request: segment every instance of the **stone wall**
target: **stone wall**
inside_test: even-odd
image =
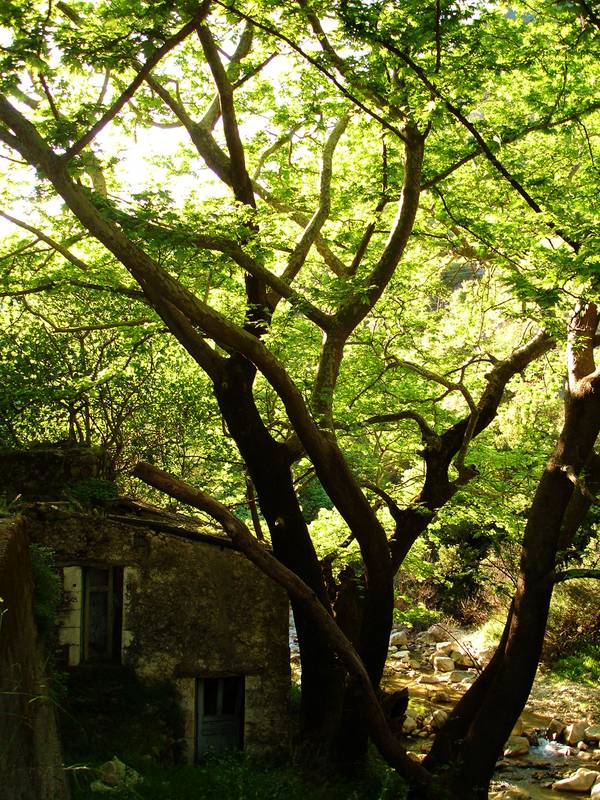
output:
[[[0,490],[8,503],[20,495],[23,500],[57,500],[61,498],[66,487],[73,485],[91,478],[101,478],[112,479],[113,475],[107,464],[106,457],[102,451],[90,448],[64,447],[35,447],[28,450],[0,450]]]
[[[26,531],[22,518],[0,521],[0,663],[0,796],[12,800],[66,800],[68,793],[63,772],[61,752],[57,732],[54,706],[48,696],[48,688],[43,669],[45,661],[43,648],[38,636],[33,610],[34,592]]]
[[[78,645],[76,628],[81,609],[77,604],[78,569],[86,565],[123,566],[123,660],[146,680],[173,680],[182,699],[189,758],[193,758],[195,729],[195,689],[197,677],[246,676],[244,739],[246,749],[261,752],[286,747],[290,679],[288,633],[288,602],[285,593],[252,565],[225,539],[178,536],[112,518],[39,508],[28,515],[32,540],[51,546],[63,568],[65,587],[74,586],[71,605],[67,607],[62,641],[69,649],[69,663],[76,663]]]

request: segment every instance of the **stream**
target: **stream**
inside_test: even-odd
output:
[[[539,733],[537,745],[532,745],[527,755],[505,758],[499,761],[490,792],[490,798],[497,792],[516,786],[526,791],[532,800],[589,800],[590,793],[558,792],[543,786],[571,774],[581,767],[600,770],[597,761],[590,761],[580,757],[577,750],[562,743],[548,740]],[[405,674],[395,671],[388,672],[385,688],[391,690],[407,687],[410,695],[409,711],[420,716],[429,716],[437,709],[449,712],[467,687],[421,683],[417,677],[407,680]],[[526,709],[520,717],[526,731],[545,731],[552,716],[532,712]],[[411,737],[405,741],[409,750],[423,752],[428,749],[430,742],[429,738]]]
[[[503,758],[498,762],[490,792],[490,799],[513,787],[525,790],[523,796],[535,800],[589,800],[590,792],[560,792],[552,790],[549,785],[583,768],[600,771],[599,742],[594,755],[543,737],[553,717],[559,719],[566,724],[587,718],[589,722],[600,723],[600,688],[567,682],[555,683],[539,671],[528,702],[519,719],[523,731],[537,735],[537,743],[531,744],[527,755]],[[436,645],[413,636],[400,645],[403,652],[395,653],[398,648],[391,648],[382,686],[387,692],[407,688],[409,692],[409,705],[406,714],[423,720],[429,718],[438,710],[449,713],[468,686],[463,683],[452,683],[440,676],[432,682],[431,658]],[[432,734],[418,729],[411,735],[402,738],[408,750],[420,755],[430,747]],[[466,669],[473,664],[472,654],[480,650],[460,631],[444,631],[470,656],[459,669]],[[299,655],[296,635],[292,618],[290,628],[290,646],[295,677],[299,680]]]

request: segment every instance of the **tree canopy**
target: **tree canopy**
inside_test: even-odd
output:
[[[10,443],[24,442],[32,432],[105,443],[123,468],[141,459],[137,475],[217,519],[255,562],[288,588],[297,618],[303,669],[303,730],[335,754],[358,758],[366,733],[421,796],[484,796],[495,758],[533,681],[554,580],[576,549],[576,533],[593,499],[599,380],[594,361],[598,259],[599,18],[586,0],[338,2],[74,2],[54,4],[10,2],[0,10],[0,128],[2,184],[2,343],[9,356],[0,363],[6,389],[1,410],[2,435]],[[523,543],[518,588],[496,656],[442,731],[425,766],[410,761],[387,727],[376,698],[392,621],[394,577],[417,540],[452,523],[452,513],[472,532],[495,524]],[[310,539],[309,491],[335,517],[333,543],[353,550],[355,611],[347,619],[341,608],[347,587]],[[235,507],[248,502],[255,535],[268,534],[273,553],[256,542]]]

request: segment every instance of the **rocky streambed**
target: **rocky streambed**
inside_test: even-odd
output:
[[[600,689],[574,684],[558,685],[539,675],[527,706],[506,744],[503,758],[499,761],[489,796],[491,800],[558,798],[600,798]],[[443,725],[456,701],[464,693],[493,653],[493,648],[482,648],[465,633],[436,625],[414,637],[405,629],[397,628],[392,632],[384,688],[388,691],[409,690],[409,703],[401,731],[407,747],[419,759],[425,754],[437,729]]]
[[[490,800],[569,800],[600,799],[600,688],[567,682],[557,683],[538,673],[527,705],[506,744],[503,757],[499,760],[489,796]],[[409,701],[400,733],[408,750],[418,759],[424,757],[438,728],[443,724],[452,708],[493,654],[494,648],[484,647],[467,632],[434,625],[427,631],[415,635],[400,626],[395,626],[390,639],[390,647],[383,687],[387,693],[408,689]],[[299,655],[293,626],[290,631],[293,669],[299,672]]]

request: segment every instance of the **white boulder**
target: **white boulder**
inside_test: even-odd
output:
[[[450,658],[446,656],[435,656],[433,659],[433,664],[435,672],[452,672],[455,667],[454,661]]]
[[[433,624],[426,632],[430,641],[435,642],[445,642],[448,638],[447,631],[438,624]]]
[[[505,744],[504,755],[506,757],[514,757],[527,754],[529,751],[529,742],[527,738],[522,736],[510,736]]]
[[[390,637],[390,646],[394,646],[400,648],[404,648],[408,643],[407,630],[399,630],[392,633]]]
[[[564,779],[552,783],[552,789],[556,791],[575,792],[586,792],[590,790],[600,775],[600,772],[584,768],[580,768]]]
[[[565,742],[570,745],[575,745],[584,739],[586,734],[586,730],[588,726],[587,721],[578,721],[567,726],[564,733]]]

